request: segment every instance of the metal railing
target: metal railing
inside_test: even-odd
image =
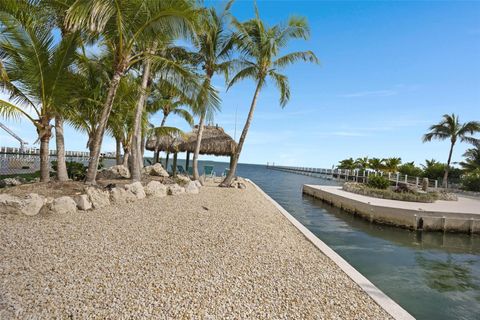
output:
[[[358,169],[351,170],[347,169],[329,169],[319,168],[303,167],[285,166],[271,165],[267,164],[267,168],[277,170],[289,172],[322,178],[330,180],[363,182],[364,183],[368,182],[369,177],[374,176],[383,176],[397,185],[403,183],[419,187],[422,185],[422,181],[427,178],[413,176],[403,175],[399,173],[395,173],[378,171],[373,171]],[[438,180],[428,179],[428,186],[437,189],[439,186]]]

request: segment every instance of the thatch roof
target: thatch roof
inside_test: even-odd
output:
[[[200,149],[200,154],[204,154],[220,156],[229,156],[233,155],[236,149],[237,145],[233,138],[226,133],[222,128],[217,125],[215,126],[205,126],[204,129]],[[186,135],[184,141],[179,144],[179,149],[182,151],[188,151],[193,153],[195,150],[197,138],[198,126],[195,126],[194,130]]]
[[[162,151],[173,153],[179,151],[178,146],[184,140],[180,135],[171,136],[173,135],[164,135],[159,137],[153,136],[148,139],[145,146],[147,150],[153,151],[157,150]]]

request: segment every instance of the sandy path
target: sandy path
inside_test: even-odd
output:
[[[246,190],[204,187],[200,194],[141,200],[122,207],[115,207],[67,216],[48,216],[26,217],[0,215],[0,319],[35,317],[42,318],[90,318],[205,318],[210,319],[239,318],[381,319],[390,317],[332,262],[307,240],[250,184]]]

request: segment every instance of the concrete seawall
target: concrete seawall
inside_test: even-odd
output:
[[[476,200],[459,197],[458,202],[446,201],[437,201],[434,203],[419,203],[382,199],[355,194],[343,190],[339,187],[308,185],[303,185],[303,193],[312,196],[342,209],[346,211],[360,216],[370,221],[380,223],[393,225],[411,229],[420,229],[428,231],[437,231],[471,233],[480,233],[480,201]]]

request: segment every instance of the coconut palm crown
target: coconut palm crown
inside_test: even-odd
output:
[[[435,139],[440,140],[450,140],[450,148],[446,167],[443,180],[443,187],[448,187],[448,177],[454,146],[458,141],[462,142],[475,143],[479,140],[473,137],[474,134],[480,132],[480,122],[476,121],[472,121],[464,123],[460,123],[458,115],[453,114],[449,115],[445,114],[440,122],[431,126],[428,133],[423,136],[423,142],[428,142]]]

